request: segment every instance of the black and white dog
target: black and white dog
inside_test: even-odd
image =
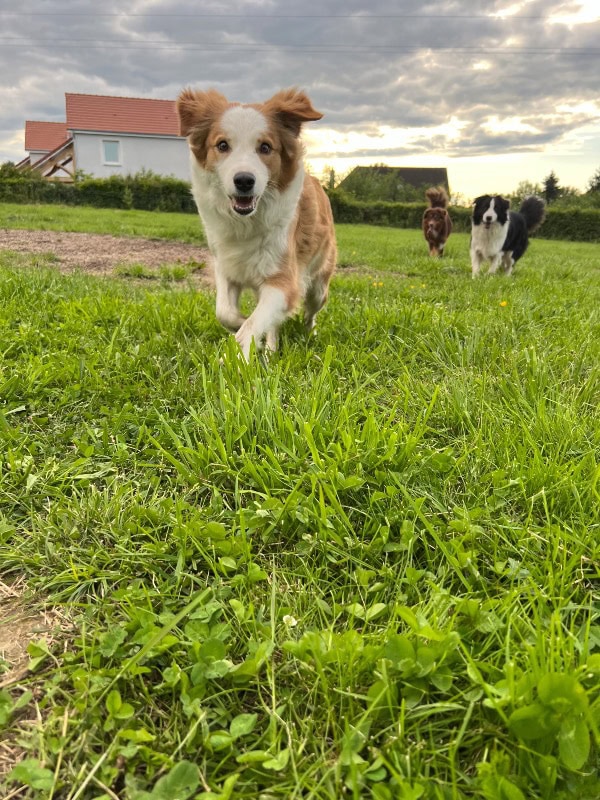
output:
[[[518,213],[509,209],[510,201],[500,196],[482,195],[475,200],[472,221],[470,252],[473,278],[477,276],[484,260],[489,260],[489,274],[495,274],[500,264],[507,275],[511,274],[515,263],[525,252],[528,246],[529,234],[541,225],[545,216],[545,205],[542,199],[532,196],[525,198]]]

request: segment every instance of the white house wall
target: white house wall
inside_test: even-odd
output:
[[[37,161],[46,155],[51,151],[47,150],[39,150],[33,151],[29,151],[29,157],[31,166]]]
[[[114,175],[134,174],[142,170],[147,170],[159,175],[170,176],[189,181],[190,176],[189,150],[186,139],[179,137],[141,136],[117,134],[73,132],[76,169],[94,177],[105,178]],[[120,164],[103,164],[103,140],[119,142]]]

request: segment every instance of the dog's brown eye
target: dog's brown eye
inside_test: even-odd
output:
[[[218,151],[222,153],[228,152],[229,148],[228,142],[224,140],[220,140],[217,144],[216,146]]]
[[[259,149],[260,153],[266,155],[270,154],[272,151],[272,147],[269,143],[265,142],[264,142],[260,145]]]

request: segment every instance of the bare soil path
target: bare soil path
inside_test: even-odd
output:
[[[89,274],[108,275],[114,273],[115,268],[140,263],[149,269],[180,264],[201,266],[209,263],[208,249],[196,245],[157,239],[150,239],[72,232],[0,229],[0,249],[26,253],[33,253],[53,256],[57,267],[64,272],[82,271]],[[210,282],[210,271],[208,267],[200,273],[206,282]]]

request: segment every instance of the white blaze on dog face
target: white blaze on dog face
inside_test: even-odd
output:
[[[485,226],[487,227],[497,221],[498,217],[495,208],[495,201],[493,197],[488,207],[483,210],[482,219]]]
[[[231,200],[233,210],[243,216],[250,216],[256,209],[257,205],[269,182],[274,159],[276,143],[269,129],[269,123],[265,116],[254,108],[246,106],[232,106],[225,111],[219,120],[215,121],[209,133],[207,141],[206,168],[214,171],[219,177],[225,192]]]

